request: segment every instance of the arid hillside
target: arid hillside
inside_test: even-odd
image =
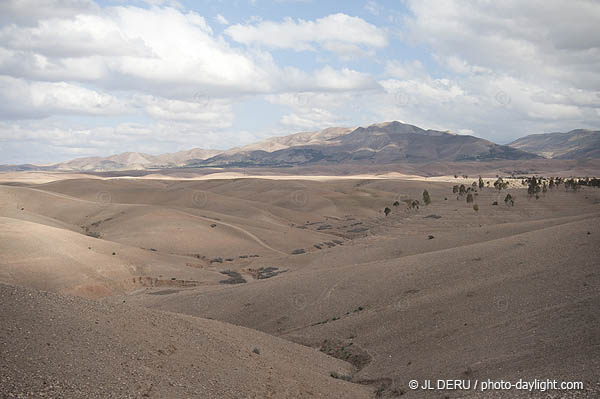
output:
[[[595,397],[599,366],[598,308],[600,301],[597,262],[599,254],[600,189],[591,186],[569,191],[562,185],[530,196],[520,180],[505,178],[506,188],[494,189],[495,177],[484,177],[481,189],[475,177],[449,176],[442,179],[376,175],[338,179],[330,177],[226,178],[206,180],[69,178],[38,184],[15,182],[0,187],[0,277],[3,307],[4,354],[2,368],[10,378],[9,392],[54,392],[47,385],[69,397],[84,391],[97,395],[146,394],[152,397],[186,397],[197,391],[208,397],[429,397],[427,392],[409,390],[407,381],[439,378],[486,379],[550,378],[585,382],[586,391],[568,393],[574,397]],[[96,352],[105,364],[126,364],[121,371],[97,369]],[[15,356],[27,348],[38,348],[30,361]],[[69,364],[65,370],[43,368],[49,361]],[[105,381],[119,377],[123,383],[106,388]],[[461,184],[470,188],[468,195],[452,191]],[[24,382],[17,377],[36,374],[42,377]],[[10,339],[19,328],[32,334]],[[52,293],[92,298],[77,299]],[[426,205],[424,190],[432,202]]]

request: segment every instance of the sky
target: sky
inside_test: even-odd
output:
[[[469,134],[503,144],[528,134],[600,127],[600,2],[592,0],[509,0],[498,2],[486,0],[364,0],[360,1],[296,0],[134,0],[1,0],[0,5],[0,164],[49,163],[87,156],[104,156],[129,151],[157,154],[196,148],[225,149],[296,132],[318,130],[333,126],[365,126],[375,123],[396,120],[425,128]]]

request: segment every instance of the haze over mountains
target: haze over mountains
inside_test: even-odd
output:
[[[180,167],[246,167],[250,166],[271,167],[348,164],[379,165],[402,163],[457,162],[471,161],[532,160],[545,158],[562,159],[600,158],[600,132],[580,129],[565,133],[553,133],[532,135],[521,138],[507,145],[500,145],[477,137],[433,130],[425,130],[415,126],[394,121],[355,128],[334,127],[314,132],[303,132],[281,137],[274,137],[252,144],[223,151],[217,150],[194,149],[158,155],[130,152],[104,157],[86,157],[46,166],[30,165],[0,166],[0,170],[103,171],[141,170]]]

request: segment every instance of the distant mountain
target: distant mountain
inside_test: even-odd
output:
[[[557,133],[535,134],[526,136],[518,139],[507,145],[517,149],[537,154],[546,158],[565,159],[600,158],[600,131],[595,131],[583,129],[578,129],[565,133]]]
[[[541,157],[516,146],[504,146],[476,137],[433,130],[425,130],[415,126],[394,121],[355,128],[333,127],[318,131],[296,133],[287,136],[275,137],[252,144],[224,151],[196,149],[158,155],[130,152],[104,157],[85,157],[46,166],[26,165],[0,165],[0,171],[31,170],[62,171],[111,171],[140,170],[177,167],[243,167],[248,166],[281,167],[301,165],[326,165],[350,163],[372,165],[381,165],[399,163],[453,162],[468,161],[523,160],[540,158]]]
[[[332,127],[317,131],[296,133],[291,135],[275,137],[245,146],[231,149],[222,153],[228,155],[245,152],[258,151],[272,152],[297,146],[306,145],[323,145],[327,144],[328,140],[347,134],[354,130],[354,128]]]
[[[389,164],[403,162],[474,161],[536,159],[537,155],[509,147],[496,144],[476,137],[432,130],[425,130],[415,126],[398,122],[387,122],[359,128],[332,131],[327,129],[314,134],[302,133],[293,140],[294,145],[281,144],[284,148],[269,151],[261,147],[248,147],[227,151],[205,160],[190,162],[188,166],[264,166],[271,167],[316,164],[346,163]],[[295,135],[278,139],[283,141]]]
[[[155,168],[163,168],[183,166],[187,163],[192,160],[196,161],[206,159],[221,153],[219,150],[206,150],[198,148],[174,153],[168,153],[155,156],[147,154],[134,152],[128,152],[106,157],[94,157],[78,158],[73,160],[52,165],[44,169],[66,171],[104,171],[127,170],[139,170]]]

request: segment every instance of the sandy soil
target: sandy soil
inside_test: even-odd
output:
[[[326,177],[322,174],[292,179],[287,176],[237,178],[236,174],[196,176],[183,180],[167,178],[80,178],[16,182],[0,186],[0,277],[1,311],[2,389],[7,393],[47,392],[48,396],[79,397],[83,391],[99,397],[188,397],[196,394],[205,397],[502,397],[503,392],[487,393],[452,391],[428,392],[409,390],[409,379],[551,379],[585,382],[585,391],[520,394],[511,391],[511,397],[598,397],[600,368],[600,297],[598,265],[600,250],[600,190],[586,187],[574,194],[561,187],[531,198],[516,179],[507,190],[480,189],[473,198],[478,210],[452,191],[453,184],[471,184],[476,178],[420,178],[398,174]],[[425,188],[433,201],[426,207],[421,202]],[[420,199],[420,209],[408,209],[407,201]],[[513,207],[503,203],[508,192],[516,199]],[[48,364],[69,364],[65,369]]]

